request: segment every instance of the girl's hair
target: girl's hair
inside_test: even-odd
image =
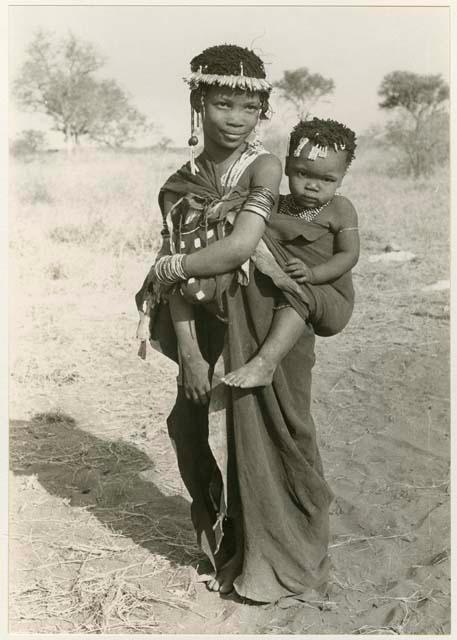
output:
[[[201,53],[193,58],[190,64],[192,73],[200,70],[206,74],[229,75],[241,75],[241,70],[240,62],[242,63],[243,73],[247,76],[265,79],[266,75],[263,61],[251,50],[234,45],[223,44],[207,48]]]
[[[231,76],[245,76],[265,80],[266,75],[263,61],[253,51],[236,45],[224,44],[207,48],[191,60],[190,66],[193,73],[199,72],[210,75]],[[191,86],[191,101],[192,105],[198,105],[209,87],[214,86],[228,86],[222,83],[218,83],[217,79],[209,85],[203,81],[196,86]],[[269,100],[271,90],[251,91],[258,94],[261,102],[261,109],[260,118],[265,120],[270,109]],[[241,87],[233,89],[237,91],[247,91]]]
[[[340,122],[330,119],[320,119],[315,117],[311,120],[302,120],[294,127],[290,135],[288,155],[291,156],[300,143],[303,138],[307,138],[312,145],[317,145],[321,147],[330,147],[334,149],[343,150],[346,152],[346,163],[348,167],[355,157],[356,141],[356,134],[350,129]]]

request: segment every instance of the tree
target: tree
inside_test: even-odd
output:
[[[437,157],[447,157],[448,135],[449,126],[446,113],[449,96],[449,87],[439,74],[435,75],[422,75],[404,71],[395,71],[385,76],[378,91],[378,96],[383,99],[379,104],[380,108],[391,111],[395,114],[393,119],[387,125],[386,140],[401,149],[406,157],[409,171],[416,178],[430,171]]]
[[[304,119],[319,100],[324,96],[333,92],[335,86],[333,80],[325,78],[317,73],[313,74],[305,67],[294,70],[286,70],[282,79],[274,83],[273,86],[280,90],[282,97],[292,103],[295,107],[299,118]]]
[[[59,42],[50,33],[39,30],[26,51],[26,59],[15,81],[13,91],[19,105],[25,109],[44,113],[52,119],[54,129],[63,133],[66,142],[78,144],[82,135],[112,146],[119,146],[131,139],[145,126],[146,119],[129,103],[129,99],[114,80],[99,80],[95,74],[103,67],[104,59],[92,44],[78,39],[71,33]]]
[[[85,90],[80,100],[75,101],[74,123],[71,128],[76,144],[82,135],[86,135],[93,140],[114,148],[118,148],[131,141],[140,133],[148,129],[145,116],[129,103],[129,99],[114,80],[102,80],[97,82],[89,78],[85,84]]]
[[[434,75],[421,75],[404,71],[394,71],[384,77],[377,95],[385,99],[378,105],[382,108],[387,109],[403,108],[416,120],[439,110],[449,98],[449,87],[442,78],[440,74]]]

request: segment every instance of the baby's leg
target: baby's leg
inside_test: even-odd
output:
[[[294,345],[302,334],[306,324],[304,319],[289,305],[276,310],[268,336],[256,356],[245,365],[238,369],[227,374],[222,380],[228,385],[244,388],[270,385],[277,366]]]
[[[201,354],[196,332],[194,308],[179,293],[169,296],[170,312],[177,339],[180,358],[180,384],[183,384],[186,397],[196,403],[205,405],[209,402],[210,388],[210,368],[208,363]]]

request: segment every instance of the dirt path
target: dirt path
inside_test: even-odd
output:
[[[165,419],[173,403],[175,367],[150,351],[146,363],[137,358],[134,334],[136,316],[129,288],[83,287],[77,293],[63,280],[52,281],[45,291],[30,280],[22,300],[17,302],[11,385],[11,606],[11,632],[99,631],[107,633],[408,633],[437,634],[449,632],[449,445],[448,312],[446,291],[421,293],[426,271],[412,262],[381,268],[362,259],[356,280],[359,301],[351,326],[339,337],[318,341],[314,385],[314,410],[327,477],[336,495],[331,516],[333,570],[328,594],[305,603],[253,606],[209,593],[196,579],[195,566],[202,557],[194,542],[187,499],[166,432]],[[138,282],[142,269],[136,261],[124,259],[124,282]]]

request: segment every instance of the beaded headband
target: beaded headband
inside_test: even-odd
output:
[[[230,87],[234,89],[237,88],[248,91],[257,92],[268,92],[272,89],[272,85],[266,80],[262,78],[252,77],[244,75],[242,62],[240,62],[240,75],[228,75],[210,74],[204,73],[200,70],[192,73],[188,78],[183,79],[190,86],[191,90],[203,85],[214,86],[214,85]]]
[[[314,160],[318,157],[326,158],[328,154],[328,145],[320,145],[312,142],[312,146],[307,156],[309,160]],[[299,157],[303,149],[310,140],[307,136],[300,139],[300,140],[293,153],[293,157]],[[346,149],[346,145],[342,143],[333,143],[334,152],[343,151]],[[287,156],[289,156],[290,150],[290,146],[291,138],[290,136],[287,151]]]

